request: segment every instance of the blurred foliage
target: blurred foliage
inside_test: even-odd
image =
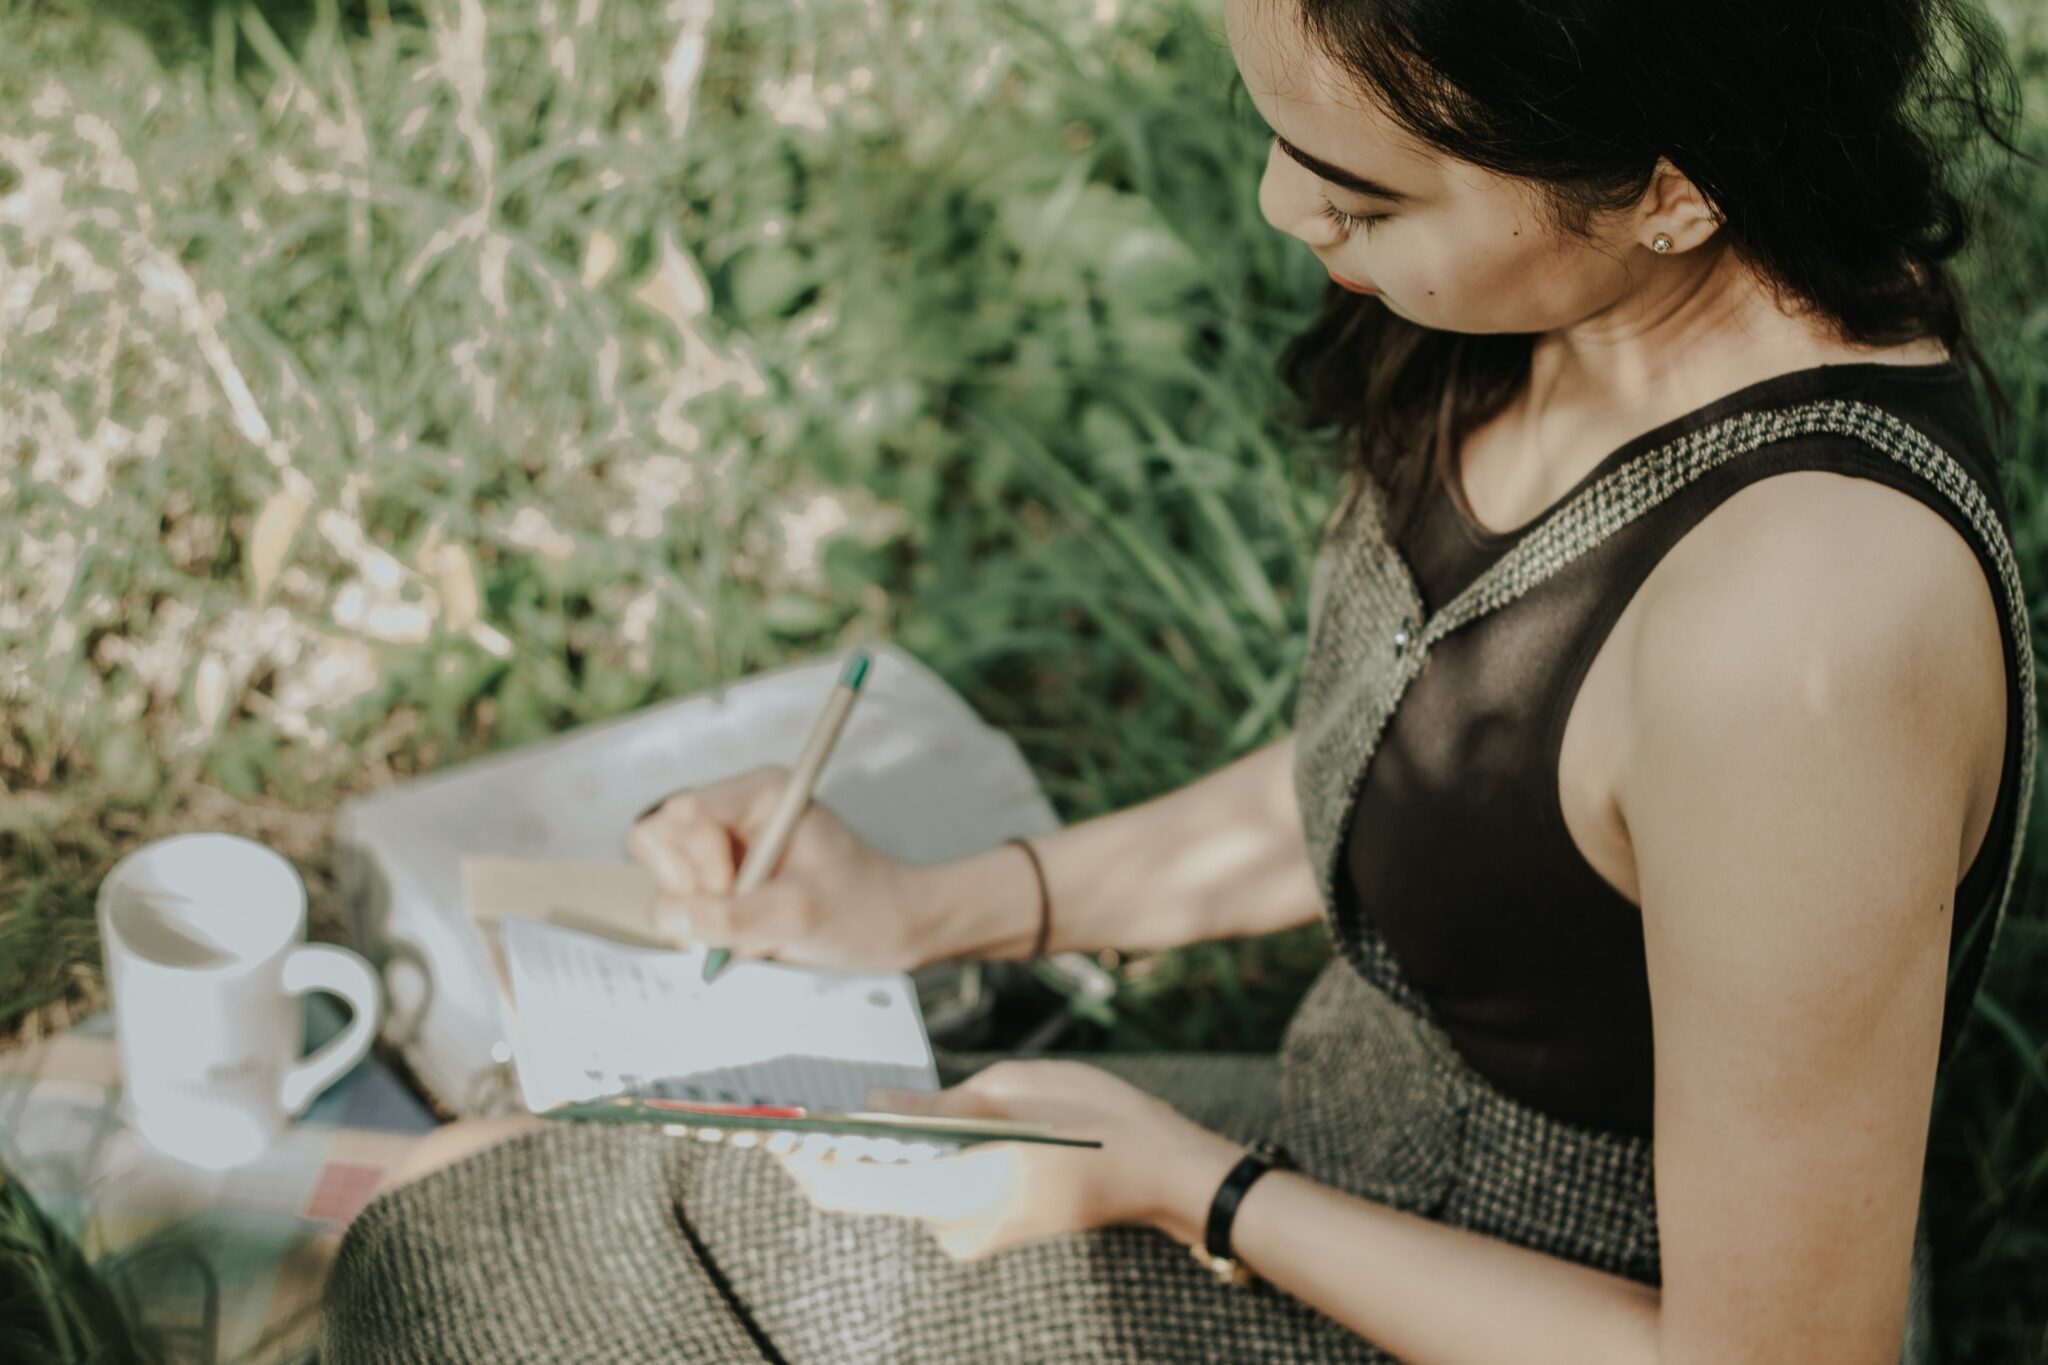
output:
[[[325,812],[340,796],[878,634],[917,652],[1021,744],[1065,819],[1079,820],[1168,791],[1285,732],[1303,640],[1308,558],[1333,486],[1328,452],[1287,437],[1273,361],[1311,311],[1324,274],[1256,210],[1265,138],[1242,100],[1213,2],[1088,0],[962,7],[929,0],[544,0],[210,4],[206,0],[0,1],[0,519],[0,1024],[88,1006],[97,989],[90,888],[117,853],[161,828],[246,823],[291,853],[322,892]],[[1940,1082],[1932,1143],[1940,1317],[1958,1360],[2020,1359],[2043,1349],[2048,1256],[2048,915],[2031,853],[1966,1050]],[[1982,239],[1966,261],[1980,337],[2019,408],[2009,448],[2015,537],[2039,613],[2048,536],[2048,186],[2014,175],[1996,187]],[[1113,1010],[1076,1028],[1074,1046],[1269,1047],[1325,948],[1315,931],[1130,960]],[[2048,42],[2032,9],[2000,1],[2032,107],[2027,145],[2047,153]]]
[[[161,1337],[143,1328],[103,1271],[88,1263],[75,1242],[33,1201],[24,1183],[0,1166],[0,1359],[15,1365],[154,1365],[167,1359]]]

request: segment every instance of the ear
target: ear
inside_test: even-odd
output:
[[[1645,244],[1659,231],[1669,236],[1678,250],[1692,250],[1711,238],[1722,220],[1719,210],[1668,158],[1660,156],[1639,212],[1638,233]]]

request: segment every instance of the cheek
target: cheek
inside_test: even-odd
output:
[[[1397,313],[1428,325],[1462,329],[1461,322],[1497,302],[1497,294],[1513,280],[1512,266],[1495,245],[1475,243],[1455,230],[1430,223],[1398,220],[1354,245],[1346,255],[1363,263],[1360,273],[1370,279]]]
[[[1427,325],[1463,332],[1543,331],[1557,325],[1560,316],[1573,316],[1569,304],[1572,292],[1564,261],[1552,250],[1531,242],[1526,228],[1518,236],[1512,227],[1459,234],[1447,231],[1422,242],[1403,243],[1398,251],[1390,244],[1374,269],[1375,283],[1396,300],[1395,311]]]

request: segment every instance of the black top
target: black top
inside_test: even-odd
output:
[[[2001,604],[1998,574],[1949,498],[1895,459],[1852,438],[1824,433],[1770,443],[1733,459],[1682,488],[1521,597],[1440,639],[1391,718],[1359,790],[1336,880],[1342,914],[1366,913],[1464,1057],[1501,1090],[1569,1122],[1648,1136],[1652,1110],[1652,1022],[1640,909],[1588,864],[1569,835],[1558,798],[1558,759],[1565,722],[1586,670],[1617,618],[1661,556],[1737,489],[1775,473],[1811,468],[1882,480],[1937,509],[1971,543]],[[1738,412],[1832,397],[1870,402],[1922,431],[1963,466],[2009,525],[1989,439],[1960,361],[1915,365],[1861,363],[1807,368],[1750,385],[1642,434],[1612,452],[1546,512],[1508,533],[1490,533],[1470,523],[1435,480],[1400,550],[1432,615],[1576,493],[1632,458]],[[2000,610],[2010,684],[2005,768],[1990,829],[1957,894],[1941,1052],[1945,1058],[1974,996],[2015,830],[2022,702],[2010,628]]]

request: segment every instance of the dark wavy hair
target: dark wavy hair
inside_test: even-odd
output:
[[[1536,183],[1551,228],[1583,239],[1593,217],[1640,203],[1661,154],[1708,198],[1722,239],[1794,315],[1820,314],[1849,342],[1881,347],[1936,336],[1975,367],[2006,418],[2011,406],[1969,333],[1964,299],[1948,262],[1975,234],[1977,209],[1948,177],[1975,150],[1980,129],[2010,154],[2032,161],[2010,138],[2021,98],[2000,29],[1970,0],[1729,0],[1671,5],[1609,0],[1277,0],[1306,35],[1407,133],[1456,159]],[[1460,334],[1422,327],[1332,283],[1313,322],[1286,347],[1279,366],[1306,432],[1336,428],[1345,465],[1362,465],[1386,492],[1393,526],[1404,527],[1431,472],[1469,515],[1452,463],[1463,435],[1501,411],[1528,377],[1534,334]]]

